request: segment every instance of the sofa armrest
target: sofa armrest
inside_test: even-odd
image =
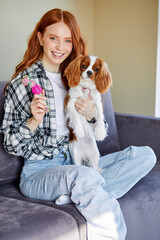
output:
[[[128,146],[130,145],[141,146],[150,146],[154,151],[158,159],[160,160],[160,118],[144,116],[136,115],[125,114],[115,113],[115,115],[120,145],[121,149],[123,149]]]

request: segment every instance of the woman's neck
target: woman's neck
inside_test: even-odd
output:
[[[59,70],[59,66],[61,65],[56,64],[58,65],[54,65],[46,64],[46,63],[42,57],[41,61],[44,68],[47,72],[55,73],[59,73],[60,71]]]

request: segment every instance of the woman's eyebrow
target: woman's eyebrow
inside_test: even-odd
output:
[[[51,34],[53,33],[49,34],[49,36],[53,36],[59,38],[59,36],[55,34]],[[70,36],[68,37],[64,37],[64,39],[72,39],[72,37]]]
[[[53,36],[58,37],[57,35],[50,33],[49,36]]]

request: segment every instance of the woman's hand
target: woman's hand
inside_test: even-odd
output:
[[[31,110],[32,116],[27,122],[28,127],[32,130],[34,131],[42,121],[44,116],[46,112],[45,105],[46,107],[45,96],[45,92],[43,88],[42,95],[35,94],[32,100],[31,105]]]
[[[76,110],[81,114],[85,116],[88,121],[90,121],[94,116],[95,118],[95,105],[92,99],[89,96],[87,99],[83,99],[80,97],[78,97],[76,102],[75,105]]]

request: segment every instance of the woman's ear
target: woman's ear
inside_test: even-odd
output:
[[[98,91],[103,94],[103,93],[107,92],[107,91],[112,84],[112,77],[110,72],[108,68],[108,65],[104,62],[102,62],[101,68],[99,72],[97,73],[95,81],[95,84]]]
[[[39,40],[40,45],[43,46],[42,37],[42,36],[41,32],[38,32],[37,35],[37,37]]]
[[[66,76],[66,79],[67,77],[69,87],[74,87],[78,86],[79,82],[80,82],[81,70],[81,62],[84,57],[82,56],[80,56],[78,57],[71,62],[67,67],[64,72],[64,76]]]

